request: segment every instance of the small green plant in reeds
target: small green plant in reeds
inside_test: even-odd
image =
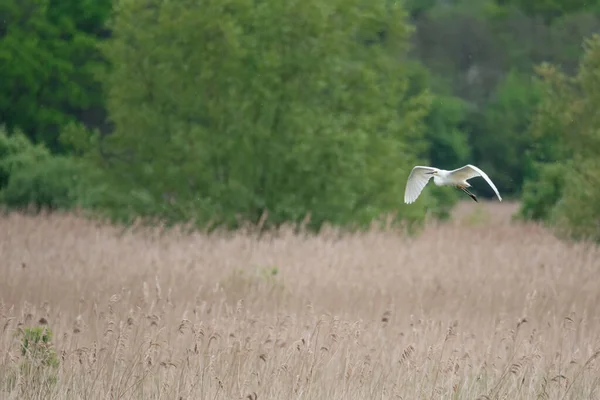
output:
[[[51,329],[45,326],[37,326],[35,327],[21,329],[17,332],[20,342],[20,347],[21,361],[15,369],[8,375],[7,380],[8,387],[13,389],[18,385],[21,389],[21,394],[26,395],[27,388],[34,387],[46,391],[50,391],[57,382],[58,378],[57,373],[58,373],[59,361],[51,342],[52,338],[52,333]]]

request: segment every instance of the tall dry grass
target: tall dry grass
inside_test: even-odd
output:
[[[0,397],[4,399],[417,399],[525,399],[598,398],[599,368],[595,358],[600,347],[600,252],[597,246],[563,243],[537,225],[510,223],[511,205],[470,204],[459,207],[454,221],[444,225],[430,224],[421,235],[410,240],[392,232],[371,232],[338,238],[333,231],[315,237],[296,235],[288,231],[258,239],[248,233],[209,236],[145,231],[127,233],[71,216],[28,217],[15,213],[0,220]],[[49,347],[57,352],[58,367],[36,365],[35,354],[20,354],[24,328],[46,326],[55,334]]]

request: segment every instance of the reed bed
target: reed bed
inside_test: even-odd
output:
[[[211,235],[141,229],[126,232],[72,215],[26,216],[15,212],[0,219],[0,399],[527,399],[599,399],[600,301],[600,249],[592,244],[563,242],[539,225],[511,221],[514,204],[467,204],[459,206],[451,222],[430,224],[413,239],[392,231],[373,230],[362,234],[341,235],[331,229],[316,236],[294,233],[290,228],[259,237],[249,232]]]

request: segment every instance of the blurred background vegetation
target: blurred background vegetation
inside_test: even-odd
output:
[[[265,226],[306,221],[315,230],[325,223],[348,227],[368,226],[373,220],[390,217],[409,224],[422,222],[426,217],[445,218],[461,193],[432,186],[410,207],[403,203],[404,183],[414,164],[428,164],[449,170],[470,162],[487,171],[505,198],[522,201],[518,217],[543,221],[574,237],[600,239],[600,116],[600,38],[600,0],[202,0],[3,0],[0,4],[0,201],[6,209],[59,210],[79,209],[125,223],[140,219],[168,223],[190,222],[200,227],[236,227],[245,222],[264,222]],[[475,190],[482,198],[494,196],[485,183],[474,179]]]

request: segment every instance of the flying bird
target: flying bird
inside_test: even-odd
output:
[[[410,204],[416,201],[422,191],[432,177],[436,186],[453,186],[463,191],[478,203],[477,197],[467,189],[472,186],[466,181],[475,177],[483,177],[492,188],[500,201],[503,201],[497,189],[489,177],[481,169],[469,164],[460,168],[449,171],[427,166],[415,166],[409,175],[405,190],[404,200],[406,204]]]

